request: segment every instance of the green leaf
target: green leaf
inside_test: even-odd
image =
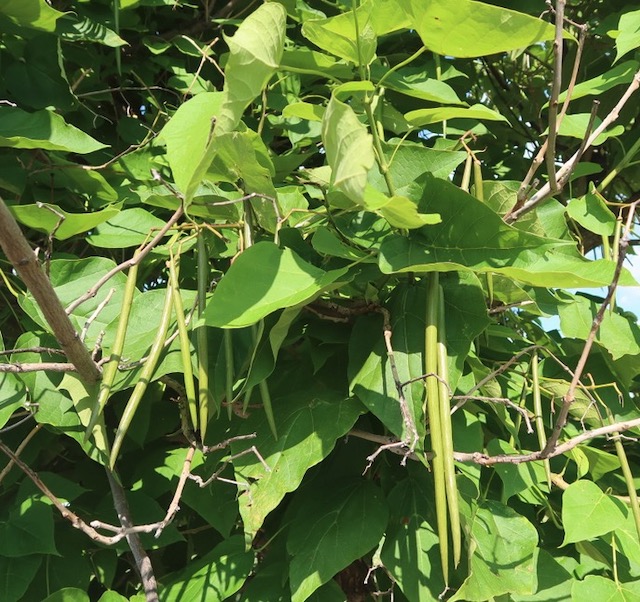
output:
[[[581,140],[585,138],[588,125],[592,116],[588,113],[581,113],[579,114],[571,114],[565,115],[560,126],[558,134],[562,136],[567,136]],[[597,137],[593,144],[597,146],[601,144],[611,137],[619,137],[625,130],[624,126],[618,125],[606,130]],[[592,131],[596,129],[602,122],[601,118],[596,117],[593,123]],[[549,131],[545,130],[544,135]]]
[[[348,198],[357,203],[363,203],[367,174],[374,164],[375,160],[372,139],[365,126],[361,124],[351,107],[332,96],[324,115],[322,126],[322,138],[331,172],[331,185],[344,193]]]
[[[614,215],[611,211],[598,195],[592,193],[588,193],[581,197],[571,199],[567,206],[567,215],[573,219],[585,228],[597,234],[604,236],[612,236],[616,225],[616,219]]]
[[[415,474],[397,484],[388,496],[389,507],[392,514],[381,556],[385,568],[389,571],[409,602],[437,602],[445,586],[441,569],[437,536],[427,519],[432,492],[427,485],[425,475]]]
[[[62,117],[52,111],[44,110],[29,113],[15,107],[0,106],[0,146],[31,149],[39,149],[86,154],[108,147],[72,125],[66,123]]]
[[[109,590],[110,591],[105,591],[99,599],[98,602],[126,602],[129,600],[117,592]]]
[[[569,602],[571,599],[571,588],[575,580],[559,561],[542,548],[538,554],[537,575],[538,582],[535,594],[529,595],[511,595],[513,602],[548,602],[552,600],[555,602]]]
[[[318,105],[305,102],[296,102],[288,105],[282,110],[282,115],[289,118],[296,117],[310,121],[322,122],[325,111],[325,107]]]
[[[616,58],[614,62],[616,62],[623,56],[632,50],[640,47],[640,10],[634,11],[621,14],[618,26],[618,32],[615,40],[616,52]]]
[[[233,37],[224,36],[230,52],[225,71],[224,100],[215,129],[215,136],[230,132],[236,128],[246,107],[259,95],[279,65],[282,57],[285,37],[286,9],[277,2],[263,4],[243,21]]]
[[[524,48],[543,41],[552,40],[554,36],[554,27],[540,19],[499,6],[495,6],[471,0],[459,0],[454,3],[444,0],[431,0],[427,5],[421,0],[411,0],[411,9],[413,13],[412,24],[429,50],[441,55],[457,57],[477,57]]]
[[[291,525],[286,547],[292,556],[289,573],[292,602],[304,602],[310,595],[342,569],[374,548],[382,536],[387,525],[387,506],[379,489],[370,481],[363,480],[354,482],[350,480],[346,485],[333,487],[317,495],[313,501],[302,508]]]
[[[270,431],[264,412],[254,412],[243,424],[241,434],[258,433],[253,442],[269,468],[269,472],[252,452],[236,458],[233,462],[237,480],[248,485],[240,490],[239,503],[246,533],[253,538],[269,513],[276,507],[287,493],[296,490],[307,470],[320,462],[330,453],[338,439],[348,432],[363,409],[360,403],[352,399],[346,400],[336,392],[320,390],[310,382],[306,389],[293,391],[274,400],[273,412],[279,435],[276,441]],[[245,450],[250,446],[246,442],[238,441],[231,445],[233,455]]]
[[[611,354],[613,359],[617,360],[626,355],[637,356],[640,352],[640,327],[635,319],[630,319],[613,310],[605,312],[599,329],[596,335],[596,341],[606,348]],[[585,340],[589,335],[593,321],[599,309],[600,304],[581,295],[575,295],[573,303],[563,304],[559,309],[562,331],[565,336],[579,338]]]
[[[36,554],[58,554],[54,541],[53,507],[33,497],[24,500],[11,511],[8,517],[0,522],[0,556],[15,558],[29,556]]]
[[[306,20],[302,27],[302,32],[305,37],[322,49],[343,59],[351,62],[359,66],[369,65],[375,56],[377,43],[376,34],[371,23],[371,2],[363,2],[355,11],[350,11],[326,19]]]
[[[372,3],[371,18],[371,24],[376,34],[380,36],[403,29],[410,29],[412,26],[412,16],[408,8],[408,3],[404,0],[377,0]]]
[[[65,40],[70,41],[83,41],[96,42],[106,46],[116,48],[127,45],[127,42],[112,30],[100,22],[91,19],[85,16],[81,17],[73,13],[67,13],[64,17],[57,22],[56,34]]]
[[[441,215],[442,223],[413,231],[409,236],[391,235],[384,238],[380,247],[379,265],[382,272],[388,274],[407,271],[419,272],[469,270],[478,273],[498,273],[535,286],[554,287],[597,287],[609,285],[615,270],[615,263],[607,260],[588,261],[573,251],[564,252],[574,244],[570,241],[539,237],[506,225],[499,215],[482,202],[448,182],[425,175],[417,184],[429,192],[417,206],[422,214],[437,209]],[[636,281],[627,273],[623,272],[621,280],[631,285]]]
[[[573,100],[592,95],[598,96],[610,89],[619,85],[631,83],[636,72],[640,66],[639,61],[631,60],[620,64],[606,72],[586,81],[577,84],[572,91],[571,98]],[[559,95],[559,103],[565,102],[566,97],[566,91]]]
[[[23,60],[14,62],[5,67],[3,75],[13,99],[19,106],[37,109],[42,109],[55,107],[58,111],[70,109],[74,104],[75,100],[62,69],[62,55],[59,40],[55,37],[48,34],[41,34],[28,41],[24,50]]]
[[[289,49],[284,51],[281,61],[280,69],[297,73],[302,73],[318,75],[332,79],[342,79],[347,80],[352,77],[352,68],[341,61],[336,61],[333,57],[305,48]]]
[[[72,237],[90,230],[112,218],[120,212],[120,206],[112,206],[93,213],[70,213],[55,205],[44,203],[39,203],[32,205],[16,205],[10,206],[10,210],[17,220],[26,226],[49,234],[54,233],[54,238],[58,240],[66,240]]]
[[[248,576],[254,564],[254,554],[252,550],[247,551],[242,536],[234,536],[223,541],[202,557],[190,562],[186,569],[173,576],[169,576],[167,585],[161,590],[159,598],[161,602],[202,602],[203,600],[222,601],[227,599],[238,591]]]
[[[92,246],[103,248],[122,248],[138,246],[151,239],[159,229],[164,226],[165,222],[143,208],[137,207],[120,211],[99,226],[86,239]]]
[[[527,595],[535,592],[537,577],[536,572],[538,535],[534,526],[525,518],[510,508],[494,501],[485,501],[469,519],[471,556],[469,565],[470,573],[460,588],[450,600],[470,602],[481,601],[507,594]]]
[[[56,22],[59,18],[64,16],[64,13],[58,11],[53,8],[44,0],[0,0],[0,14],[5,15],[20,26],[31,28],[43,31],[53,32],[56,27]]]
[[[442,104],[464,104],[450,85],[429,75],[423,67],[416,69],[408,68],[391,71],[377,64],[372,66],[371,78],[375,81],[380,81],[383,77],[382,86],[414,98]]]
[[[100,257],[91,257],[84,259],[63,259],[50,261],[50,279],[55,291],[63,306],[65,307],[89,290],[96,282],[116,265],[112,260]],[[103,329],[120,315],[126,282],[126,276],[121,272],[114,275],[109,281],[109,286],[102,287],[95,296],[78,306],[69,316],[77,331],[81,332],[87,321],[109,294],[110,288],[114,289],[109,301],[93,320],[86,332],[85,344],[92,346]],[[42,315],[40,309],[29,293],[19,301],[21,306],[30,317],[48,331],[50,327]]]
[[[346,270],[337,270],[326,272],[306,262],[290,249],[281,249],[271,242],[259,242],[243,252],[231,266],[216,288],[204,312],[204,320],[207,325],[225,328],[239,328],[253,324],[274,311],[310,300],[344,274]]]
[[[411,111],[403,116],[414,127],[419,127],[452,119],[458,118],[509,122],[506,118],[499,113],[481,104],[475,104],[468,108],[460,107],[443,107],[432,109],[422,109]]]
[[[627,511],[623,503],[613,497],[606,494],[592,481],[580,480],[569,486],[562,496],[562,518],[565,531],[564,545],[581,541],[590,540],[620,528],[624,525],[626,519]]]
[[[451,174],[466,158],[466,152],[441,150],[427,148],[420,144],[405,142],[399,146],[395,140],[382,145],[385,158],[389,163],[389,173],[395,188],[396,194],[405,196],[417,202],[423,198],[424,186],[415,183],[423,174],[428,173],[438,178],[448,179]],[[380,191],[385,189],[384,178],[375,165],[369,174],[369,182]]]
[[[0,599],[7,602],[19,602],[24,600],[23,596],[32,581],[36,575],[41,564],[43,556],[36,554],[19,558],[8,558],[0,555],[0,574],[5,576],[0,582]]]
[[[594,600],[612,602],[634,602],[640,599],[640,582],[636,581],[627,583],[622,583],[614,581],[598,575],[587,575],[583,581],[574,581],[571,591],[571,600],[574,602],[582,602],[586,600]]]
[[[90,602],[90,599],[87,593],[77,588],[71,587],[67,587],[56,592],[48,596],[43,602]],[[121,597],[120,597],[122,600],[127,600]]]
[[[97,400],[98,386],[86,387],[84,383],[75,375],[67,372],[59,386],[60,390],[66,390],[70,395],[82,426],[86,427],[90,424],[92,413]],[[110,451],[110,447],[106,428],[104,422],[104,418],[96,423],[91,431],[91,437],[94,444],[96,453],[102,464],[107,465]]]
[[[160,132],[160,137],[166,142],[167,150],[167,160],[171,169],[176,186],[185,196],[188,202],[193,195],[211,161],[211,152],[208,152],[215,120],[219,114],[224,100],[223,92],[205,92],[195,96],[180,106]]]
[[[536,500],[538,504],[549,494],[543,462],[526,462],[528,463],[514,464],[507,463],[495,465],[495,471],[500,477],[503,483],[502,499],[505,503],[514,495],[527,492],[529,499]],[[487,446],[487,450],[490,455],[509,454],[516,454],[521,453],[505,441],[494,439]]]

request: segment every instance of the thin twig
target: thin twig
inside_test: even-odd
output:
[[[129,531],[124,535],[134,557],[146,598],[146,602],[158,602],[158,597],[157,584],[150,559],[140,540],[138,533]],[[133,524],[125,492],[116,475],[107,467],[105,468],[110,487],[115,508],[120,522],[123,529],[130,529]]]
[[[629,238],[631,234],[635,212],[640,200],[636,200],[629,208],[624,233],[619,242],[619,250],[614,275],[611,283],[608,288],[607,294],[593,320],[592,325],[576,367],[575,372],[567,392],[564,396],[563,404],[559,412],[552,432],[543,451],[547,454],[554,450],[563,429],[566,423],[570,408],[575,398],[575,393],[590,354],[591,349],[597,333],[600,327],[606,311],[611,302],[616,291],[627,251]]]
[[[98,282],[85,293],[69,305],[66,309],[66,313],[70,314],[80,305],[89,299],[95,297],[100,288],[114,276],[118,273],[139,263],[162,239],[171,227],[173,227],[182,216],[184,212],[183,205],[181,204],[169,220],[159,231],[153,239],[130,259],[119,264],[98,280]]]
[[[617,104],[581,146],[581,147],[560,169],[556,175],[559,182],[559,187],[562,188],[562,184],[567,182],[571,174],[577,166],[585,150],[591,146],[602,132],[611,124],[617,120],[620,112],[630,98],[640,86],[640,70],[636,72],[631,83]],[[536,193],[519,207],[506,215],[504,219],[508,223],[512,223],[524,214],[530,211],[540,203],[555,194],[551,189],[548,182]]]
[[[93,361],[89,352],[82,342],[64,310],[56,293],[50,281],[41,269],[38,261],[15,219],[2,199],[0,199],[0,245],[20,277],[24,282],[40,308],[46,320],[70,362],[74,364],[80,378],[87,383],[97,382],[100,378],[100,372],[97,366]]]
[[[558,183],[556,177],[555,159],[556,149],[556,138],[559,126],[557,121],[558,115],[558,100],[562,83],[563,39],[564,11],[566,0],[556,0],[555,19],[555,37],[553,45],[554,59],[553,79],[552,86],[551,95],[549,103],[549,117],[546,159],[550,187],[552,192],[556,192],[558,188]]]
[[[33,346],[35,347],[21,348],[17,348],[5,350],[0,350],[0,355],[8,355],[26,353],[40,353],[55,354],[64,355],[64,351],[60,349],[51,348],[47,347]]]
[[[111,288],[108,293],[103,300],[89,317],[86,321],[83,327],[79,338],[83,341],[85,340],[87,332],[91,324],[98,316],[106,306],[109,302],[116,291],[116,288]]]
[[[36,434],[43,428],[43,424],[39,423],[27,434],[18,447],[14,453],[15,457],[19,457],[27,445]],[[15,463],[11,457],[7,464],[0,473],[0,484],[7,475],[11,470]]]
[[[15,373],[13,374],[40,371],[65,372],[76,372],[77,370],[76,366],[72,363],[56,362],[39,362],[37,363],[22,363],[0,364],[0,373]]]

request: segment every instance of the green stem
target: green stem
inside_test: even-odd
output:
[[[159,326],[148,356],[142,368],[140,375],[124,411],[117,429],[110,460],[110,466],[113,470],[124,438],[142,398],[152,377],[160,358],[164,345],[172,313],[173,299],[172,285],[169,281],[167,285],[164,305]]]
[[[640,152],[640,139],[639,137],[629,150],[611,171],[601,182],[597,187],[597,191],[600,192],[604,191],[615,178],[617,176],[629,165],[637,153]]]
[[[172,254],[169,261],[170,279],[179,337],[185,387],[185,391],[190,417],[194,432],[198,430],[198,412],[195,387],[191,357],[191,347],[185,319],[184,310],[178,282],[178,270],[175,257]]]
[[[227,404],[227,414],[230,421],[232,417],[233,409],[232,405],[233,403],[234,366],[233,343],[231,330],[225,329],[223,333],[224,341],[225,369],[225,396]]]
[[[93,408],[92,414],[85,432],[85,441],[90,436],[94,428],[101,416],[105,406],[111,394],[111,391],[122,355],[133,299],[137,277],[139,262],[137,262],[128,270],[127,280],[117,329],[114,342],[109,359],[103,369],[103,377],[98,395],[97,403]],[[134,253],[134,259],[136,259],[138,252]]]
[[[417,58],[426,52],[427,48],[423,46],[417,51],[409,57],[388,70],[380,79],[376,84],[376,88],[381,88],[384,81],[393,73],[414,61]]]
[[[213,402],[213,398],[209,380],[208,328],[202,324],[196,331],[196,337],[198,368],[198,394],[199,420],[201,441],[204,441],[209,419],[209,409]],[[198,316],[201,317],[204,311],[209,279],[209,264],[204,231],[199,231],[197,243],[197,292]],[[219,407],[214,407],[215,416],[219,413]]]
[[[425,359],[427,416],[429,421],[430,438],[433,455],[432,464],[432,470],[434,481],[436,519],[442,568],[445,584],[448,585],[449,569],[448,533],[447,516],[447,493],[446,489],[443,432],[439,399],[439,381],[435,375],[438,374],[438,318],[439,296],[439,274],[435,272],[428,276],[428,286],[426,302]]]
[[[532,391],[536,428],[538,443],[541,450],[545,448],[547,441],[545,433],[540,386],[539,379],[539,360],[537,351],[533,351],[531,363],[532,379]],[[549,487],[551,489],[552,483],[550,463],[546,458],[543,462]]]
[[[461,531],[457,484],[455,472],[453,434],[451,419],[450,393],[448,374],[448,360],[446,336],[446,328],[444,294],[442,287],[438,285],[438,342],[438,346],[439,401],[445,481],[453,548],[454,566],[458,567],[461,557]]]

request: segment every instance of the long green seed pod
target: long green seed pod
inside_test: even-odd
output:
[[[127,328],[130,315],[135,288],[138,270],[138,263],[134,263],[134,265],[129,268],[122,305],[114,342],[108,362],[104,365],[102,381],[100,385],[97,401],[93,408],[92,414],[85,432],[85,441],[89,438],[94,428],[103,412],[105,406],[111,394],[111,390],[115,379],[124,346]],[[137,251],[134,255],[134,259],[138,256]]]
[[[191,347],[187,328],[185,318],[183,305],[178,283],[178,272],[175,258],[172,254],[169,263],[170,279],[173,298],[173,304],[175,311],[179,336],[185,388],[188,409],[194,431],[198,431],[198,412],[195,387],[191,357]]]
[[[200,432],[201,440],[204,441],[209,419],[209,413],[213,398],[209,382],[209,364],[207,330],[207,326],[200,326],[196,331],[196,339],[198,370],[198,396]],[[198,297],[198,316],[200,317],[204,311],[209,278],[209,264],[204,234],[201,230],[198,236],[197,249],[198,262],[197,267]],[[216,416],[219,411],[219,406],[214,408]]]
[[[225,366],[225,396],[227,404],[227,412],[229,420],[231,420],[233,412],[233,405],[234,364],[233,345],[232,332],[228,329],[223,330],[224,344]]]
[[[541,450],[545,449],[547,441],[545,433],[540,386],[539,377],[539,360],[537,351],[533,351],[531,363],[532,379],[532,391],[536,428],[538,443]],[[549,487],[551,488],[552,484],[550,464],[549,460],[545,458],[544,465]]]
[[[453,454],[454,452],[451,418],[450,395],[448,375],[448,362],[446,336],[446,325],[443,288],[439,286],[438,325],[438,349],[439,399],[443,452],[443,459],[447,497],[454,560],[454,564],[457,568],[461,558],[461,537],[460,514],[458,500],[458,493]]]
[[[431,446],[433,454],[432,469],[434,480],[436,517],[441,561],[445,584],[448,585],[449,569],[449,548],[447,510],[447,497],[445,477],[443,436],[440,411],[439,386],[437,377],[438,371],[438,319],[439,297],[439,274],[435,272],[429,275],[426,302],[425,357],[426,387],[426,401],[429,424]]]
[[[144,364],[139,378],[122,415],[116,434],[110,458],[110,467],[113,468],[117,459],[121,445],[143,395],[152,377],[161,355],[166,337],[172,313],[173,297],[172,286],[170,281],[167,286],[164,305],[158,330],[147,359]]]

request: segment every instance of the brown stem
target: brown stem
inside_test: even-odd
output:
[[[40,267],[38,260],[4,201],[0,197],[0,245],[16,271],[38,304],[46,320],[70,362],[74,364],[79,376],[85,383],[91,384],[100,380],[100,371],[92,359],[89,350],[85,347],[63,308],[58,297],[55,292],[51,283]]]

